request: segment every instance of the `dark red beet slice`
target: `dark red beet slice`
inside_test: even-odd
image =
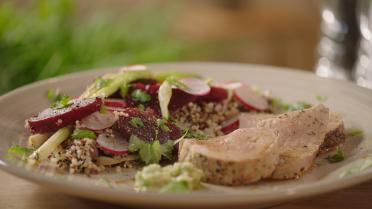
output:
[[[134,135],[145,141],[151,142],[155,139],[159,139],[160,143],[164,143],[168,140],[174,140],[179,138],[182,136],[182,132],[174,123],[167,121],[166,126],[171,130],[167,131],[163,130],[157,126],[156,120],[158,119],[155,114],[154,110],[148,108],[144,111],[137,108],[127,108],[122,112],[126,115],[120,116],[116,126],[117,131],[122,134],[123,138],[129,139],[131,135]],[[140,118],[142,125],[134,125],[130,122],[134,119],[132,118]]]
[[[81,119],[99,110],[102,104],[102,99],[98,98],[92,99],[94,98],[87,98],[85,99],[75,99],[71,101],[71,105],[65,108],[57,109],[48,108],[43,111],[36,116],[32,117],[26,121],[26,126],[30,131],[32,133],[41,133],[52,132],[56,131],[61,128],[72,124],[76,121]]]
[[[174,111],[182,107],[190,102],[192,102],[196,100],[197,98],[197,96],[187,93],[179,89],[173,89],[172,92],[172,96],[169,104],[168,107],[170,111]]]
[[[156,132],[154,124],[156,119],[154,114],[153,111],[151,111],[147,109],[143,111],[137,108],[126,108],[123,112],[125,115],[119,117],[119,119],[117,122],[117,128],[124,138],[129,139],[131,135],[135,135],[141,139],[145,140],[146,141],[152,141],[155,137]],[[131,124],[132,119],[134,118],[139,118],[142,122],[143,125],[139,125],[135,126]]]
[[[178,128],[175,124],[171,122],[167,122],[166,125],[169,129],[169,131],[162,130],[161,127],[158,131],[158,138],[160,142],[160,143],[164,143],[168,140],[175,140],[180,138],[181,136],[182,138],[182,130]]]
[[[208,95],[202,96],[198,98],[198,101],[217,102],[221,102],[226,99],[228,98],[228,92],[225,88],[217,86],[211,86],[211,89]]]

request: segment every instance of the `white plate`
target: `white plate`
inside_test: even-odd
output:
[[[18,89],[0,97],[0,168],[19,177],[33,181],[53,189],[66,193],[82,197],[127,205],[158,206],[193,207],[214,206],[249,206],[253,207],[278,203],[333,191],[354,185],[372,178],[372,138],[372,92],[348,82],[319,78],[310,73],[266,66],[217,63],[171,63],[167,64],[151,64],[147,67],[152,70],[171,70],[195,72],[217,80],[238,80],[259,86],[262,89],[269,89],[274,95],[289,101],[295,101],[302,100],[317,103],[315,96],[320,95],[329,97],[325,103],[332,111],[343,113],[347,127],[358,127],[364,130],[364,139],[351,139],[346,142],[346,160],[340,163],[330,164],[325,161],[324,156],[320,156],[317,161],[318,165],[309,173],[299,180],[279,181],[266,181],[242,187],[234,188],[207,185],[208,189],[184,194],[160,194],[155,192],[141,193],[134,192],[127,180],[134,173],[129,171],[125,174],[105,175],[112,183],[108,183],[96,176],[94,181],[85,177],[68,175],[62,176],[58,175],[54,176],[33,170],[28,170],[21,166],[15,164],[6,158],[7,150],[12,143],[25,143],[26,135],[23,127],[25,119],[47,106],[48,102],[45,96],[46,91],[51,88],[59,88],[64,92],[70,95],[79,95],[96,76],[118,69],[83,72],[41,81]],[[117,180],[123,182],[119,184],[113,182]]]

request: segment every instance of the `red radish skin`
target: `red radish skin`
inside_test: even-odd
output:
[[[129,152],[129,145],[128,141],[121,137],[120,138],[120,134],[114,134],[114,136],[112,136],[105,134],[99,134],[96,141],[97,142],[98,148],[110,154],[115,155],[120,155],[125,154]]]
[[[220,126],[222,126],[221,130],[224,134],[228,134],[239,128],[240,122],[239,117],[234,117],[228,120],[224,123]]]
[[[37,133],[41,133],[54,132],[61,128],[72,124],[76,121],[81,119],[99,110],[102,104],[102,99],[98,98],[87,98],[85,99],[77,99],[71,100],[71,105],[67,107],[59,109],[54,109],[50,108],[46,109],[37,115],[32,117],[26,121],[26,126],[33,134]]]
[[[125,108],[127,105],[126,101],[122,99],[105,99],[104,101],[104,105],[108,107],[112,107]]]
[[[96,131],[105,129],[113,126],[118,119],[115,115],[115,114],[109,111],[105,113],[101,113],[98,111],[86,117],[81,120],[81,126],[88,129]]]
[[[210,87],[204,81],[197,78],[192,77],[188,77],[186,78],[182,78],[178,81],[184,84],[189,88],[183,90],[186,91],[184,92],[197,96],[203,96],[207,95],[210,91]]]
[[[254,91],[250,86],[243,84],[242,86],[234,90],[234,96],[241,105],[245,108],[249,110],[260,112],[261,111],[265,111],[268,107],[268,103],[267,99],[263,96]]]

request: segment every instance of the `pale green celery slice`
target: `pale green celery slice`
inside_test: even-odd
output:
[[[35,151],[29,156],[30,159],[43,160],[47,158],[64,140],[68,138],[72,131],[70,127],[65,127],[60,129],[55,133],[44,143]]]
[[[36,149],[37,148],[41,146],[51,135],[52,134],[48,133],[46,134],[34,134],[30,136],[29,135],[28,142],[28,146]]]
[[[172,94],[172,87],[169,83],[168,81],[164,81],[159,88],[158,95],[159,103],[161,111],[162,117],[168,119],[169,117],[169,112],[168,107]]]

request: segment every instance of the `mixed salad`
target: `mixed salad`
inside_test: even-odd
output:
[[[247,84],[240,82],[220,82],[191,73],[185,72],[155,72],[147,70],[144,66],[123,67],[116,73],[105,74],[96,78],[79,97],[73,97],[57,90],[49,90],[47,94],[52,103],[49,107],[26,120],[25,128],[30,134],[27,148],[16,145],[10,148],[10,152],[17,154],[29,165],[55,172],[90,175],[129,168],[140,168],[149,165],[136,174],[136,187],[142,190],[148,187],[161,187],[166,190],[174,191],[198,188],[204,172],[189,162],[177,162],[179,145],[186,139],[191,139],[203,140],[228,134],[239,128],[239,114],[243,112],[258,113],[280,113],[308,108],[312,105],[305,102],[301,102],[294,104],[287,104],[278,99],[272,98],[267,94]],[[164,168],[160,165],[169,165]]]

